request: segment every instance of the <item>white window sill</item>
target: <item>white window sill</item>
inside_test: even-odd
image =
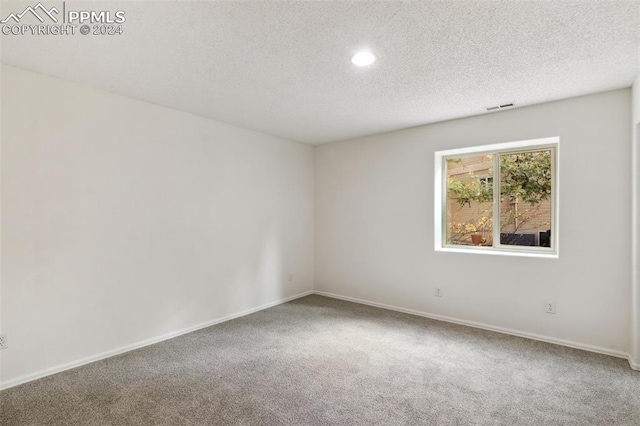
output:
[[[463,253],[504,256],[521,257],[546,258],[555,259],[559,257],[557,252],[538,252],[514,250],[507,250],[490,247],[472,248],[474,247],[436,247],[434,251],[457,253]]]

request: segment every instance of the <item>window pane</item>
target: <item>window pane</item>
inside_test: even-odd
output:
[[[552,153],[550,149],[539,151],[500,155],[500,243],[506,245],[550,247],[551,239],[551,224],[552,220],[551,199],[552,172],[551,161]]]
[[[447,180],[446,203],[446,231],[445,238],[446,244],[459,245],[492,246],[493,224],[493,155],[470,155],[454,158],[446,158]]]

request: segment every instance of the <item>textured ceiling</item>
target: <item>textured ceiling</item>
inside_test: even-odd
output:
[[[194,2],[190,1],[80,2],[68,0],[67,8],[98,10],[126,10],[123,36],[2,36],[2,61],[16,66],[259,131],[311,144],[328,142],[482,113],[485,107],[512,102],[521,106],[629,86],[640,69],[640,1],[516,2],[497,1],[417,2]],[[369,68],[357,68],[350,63],[350,55],[363,48],[370,48],[379,59]],[[35,3],[2,1],[2,17]],[[42,0],[45,6],[59,5],[63,2]]]

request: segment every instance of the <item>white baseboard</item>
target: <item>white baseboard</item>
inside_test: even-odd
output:
[[[628,358],[628,360],[631,367],[631,368],[635,370],[640,371],[640,364],[635,362],[634,361],[631,355],[629,353]]]
[[[596,346],[526,332],[465,320],[400,307],[336,294],[315,290],[314,294],[347,301],[381,308],[424,317],[432,319],[496,332],[564,346],[616,357],[627,359],[634,370],[640,370],[640,365],[634,363],[629,355],[624,352]]]
[[[0,382],[0,390],[6,389],[51,375],[110,357],[157,343],[204,328],[247,315],[278,305],[312,294],[313,290],[302,293],[246,310],[230,315],[166,334],[111,350],[73,361],[45,369],[29,374],[5,381]]]

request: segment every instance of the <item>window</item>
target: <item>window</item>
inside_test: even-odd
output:
[[[535,140],[514,142],[436,152],[435,157],[435,249],[443,251],[459,251],[546,257],[557,257],[558,251],[558,180],[557,165],[559,138],[547,138]]]

